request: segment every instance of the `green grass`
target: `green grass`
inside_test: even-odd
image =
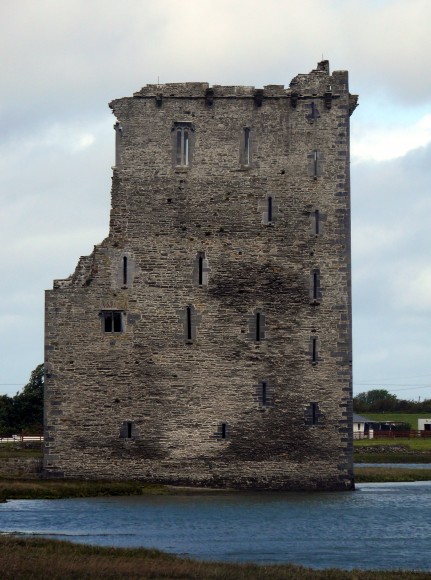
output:
[[[398,438],[394,439],[383,439],[361,440],[354,441],[354,459],[355,463],[431,463],[431,438]]]
[[[41,458],[43,454],[41,444],[28,446],[26,445],[24,446],[20,443],[2,443],[0,446],[0,459],[5,458]]]
[[[391,413],[362,413],[360,414],[374,421],[382,422],[391,421],[398,422],[402,422],[406,423],[410,425],[412,429],[417,430],[418,428],[418,419],[431,417],[431,413]]]
[[[360,570],[348,571],[334,569],[316,570],[291,564],[275,565],[242,564],[213,562],[199,562],[164,553],[157,550],[141,548],[131,549],[89,546],[44,539],[27,539],[8,537],[0,537],[0,567],[2,580],[32,580],[72,579],[117,579],[166,580],[170,579],[185,580],[396,580],[423,580],[431,578],[431,574],[427,572],[389,571],[364,571]]]
[[[403,482],[426,481],[431,481],[431,469],[419,469],[397,468],[365,467],[355,466],[355,483],[384,482]]]
[[[431,437],[424,438],[394,438],[386,439],[354,440],[354,448],[375,447],[391,447],[395,446],[397,447],[402,446],[408,451],[412,451],[431,452]]]
[[[169,488],[165,486],[150,484],[144,484],[140,482],[130,481],[121,482],[115,481],[55,480],[42,480],[15,478],[16,479],[4,478],[0,478],[0,501],[5,501],[8,499],[58,499],[76,497],[89,497],[131,495],[165,494],[172,493]]]

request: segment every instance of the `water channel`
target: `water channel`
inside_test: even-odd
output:
[[[172,496],[117,497],[57,500],[13,500],[0,505],[0,531],[31,536],[38,535],[90,544],[129,547],[154,547],[170,552],[198,559],[268,563],[292,562],[317,568],[408,569],[431,570],[429,550],[431,543],[431,482],[381,483],[358,484],[356,492],[336,493],[243,493],[225,492]]]

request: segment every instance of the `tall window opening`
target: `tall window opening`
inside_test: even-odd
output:
[[[125,255],[123,258],[123,285],[127,285],[128,283],[128,259]]]
[[[226,427],[227,427],[226,423],[222,423],[221,426],[221,437],[222,439],[226,439],[227,431]]]
[[[314,233],[317,235],[321,234],[320,233],[320,213],[318,209],[316,209],[314,213]]]
[[[250,129],[249,127],[245,127],[243,136],[244,140],[243,155],[243,164],[246,165],[250,165],[251,157]]]
[[[312,425],[316,425],[318,421],[318,407],[317,403],[313,403],[315,402],[311,403],[311,421]]]
[[[265,315],[260,308],[256,308],[253,313],[249,315],[248,319],[249,331],[248,335],[248,339],[255,342],[260,342],[265,339],[266,316]]]
[[[260,341],[261,339],[261,313],[259,312],[256,313],[255,322],[256,326],[255,331],[255,339],[256,341]]]
[[[316,269],[314,272],[313,270],[313,288],[312,292],[313,296],[313,300],[317,300],[319,297],[319,273]]]
[[[272,196],[269,196],[267,200],[268,223],[273,221],[273,200]]]
[[[186,123],[179,122],[175,122],[172,129],[174,135],[173,138],[173,162],[175,166],[187,167],[191,164],[192,142],[192,135],[194,128],[192,123],[184,122]]]
[[[313,152],[313,173],[315,178],[317,178],[318,174],[318,152],[319,151],[315,150]]]
[[[199,255],[198,262],[198,282],[199,286],[202,286],[203,284],[203,263],[204,259],[202,255]]]
[[[318,362],[317,345],[317,339],[316,337],[312,337],[311,341],[312,351],[312,363],[316,364]]]
[[[177,165],[182,165],[187,166],[189,163],[189,129],[186,127],[177,127]]]
[[[105,311],[101,313],[102,326],[102,330],[106,333],[119,333],[123,332],[123,319],[122,312],[118,311]]]
[[[267,384],[266,382],[262,382],[262,406],[266,406],[268,402],[267,389]]]
[[[127,438],[131,438],[132,436],[132,422],[127,422]]]
[[[190,306],[187,306],[186,311],[186,320],[187,336],[187,340],[192,340],[192,310]]]
[[[309,426],[313,426],[322,425],[325,423],[325,414],[321,411],[319,407],[319,403],[315,402],[310,402],[308,406],[304,412],[305,424]]]

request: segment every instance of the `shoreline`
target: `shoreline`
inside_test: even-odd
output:
[[[227,488],[212,488],[149,484],[137,481],[64,480],[47,480],[36,478],[17,477],[0,478],[0,503],[14,499],[61,499],[82,497],[99,497],[127,495],[183,495],[233,493],[246,493],[254,490],[242,490]],[[365,467],[355,466],[355,483],[375,483],[431,481],[431,468],[406,468]]]

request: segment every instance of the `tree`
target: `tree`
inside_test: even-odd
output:
[[[353,402],[354,410],[360,412],[378,412],[396,410],[398,400],[396,396],[390,393],[385,389],[376,389],[361,393],[354,397]]]
[[[0,397],[0,436],[5,436],[19,433],[23,430],[30,430],[34,432],[41,431],[43,427],[43,403],[44,381],[44,365],[40,364],[32,371],[29,382],[25,385],[21,393],[18,393],[12,398],[5,395]]]

